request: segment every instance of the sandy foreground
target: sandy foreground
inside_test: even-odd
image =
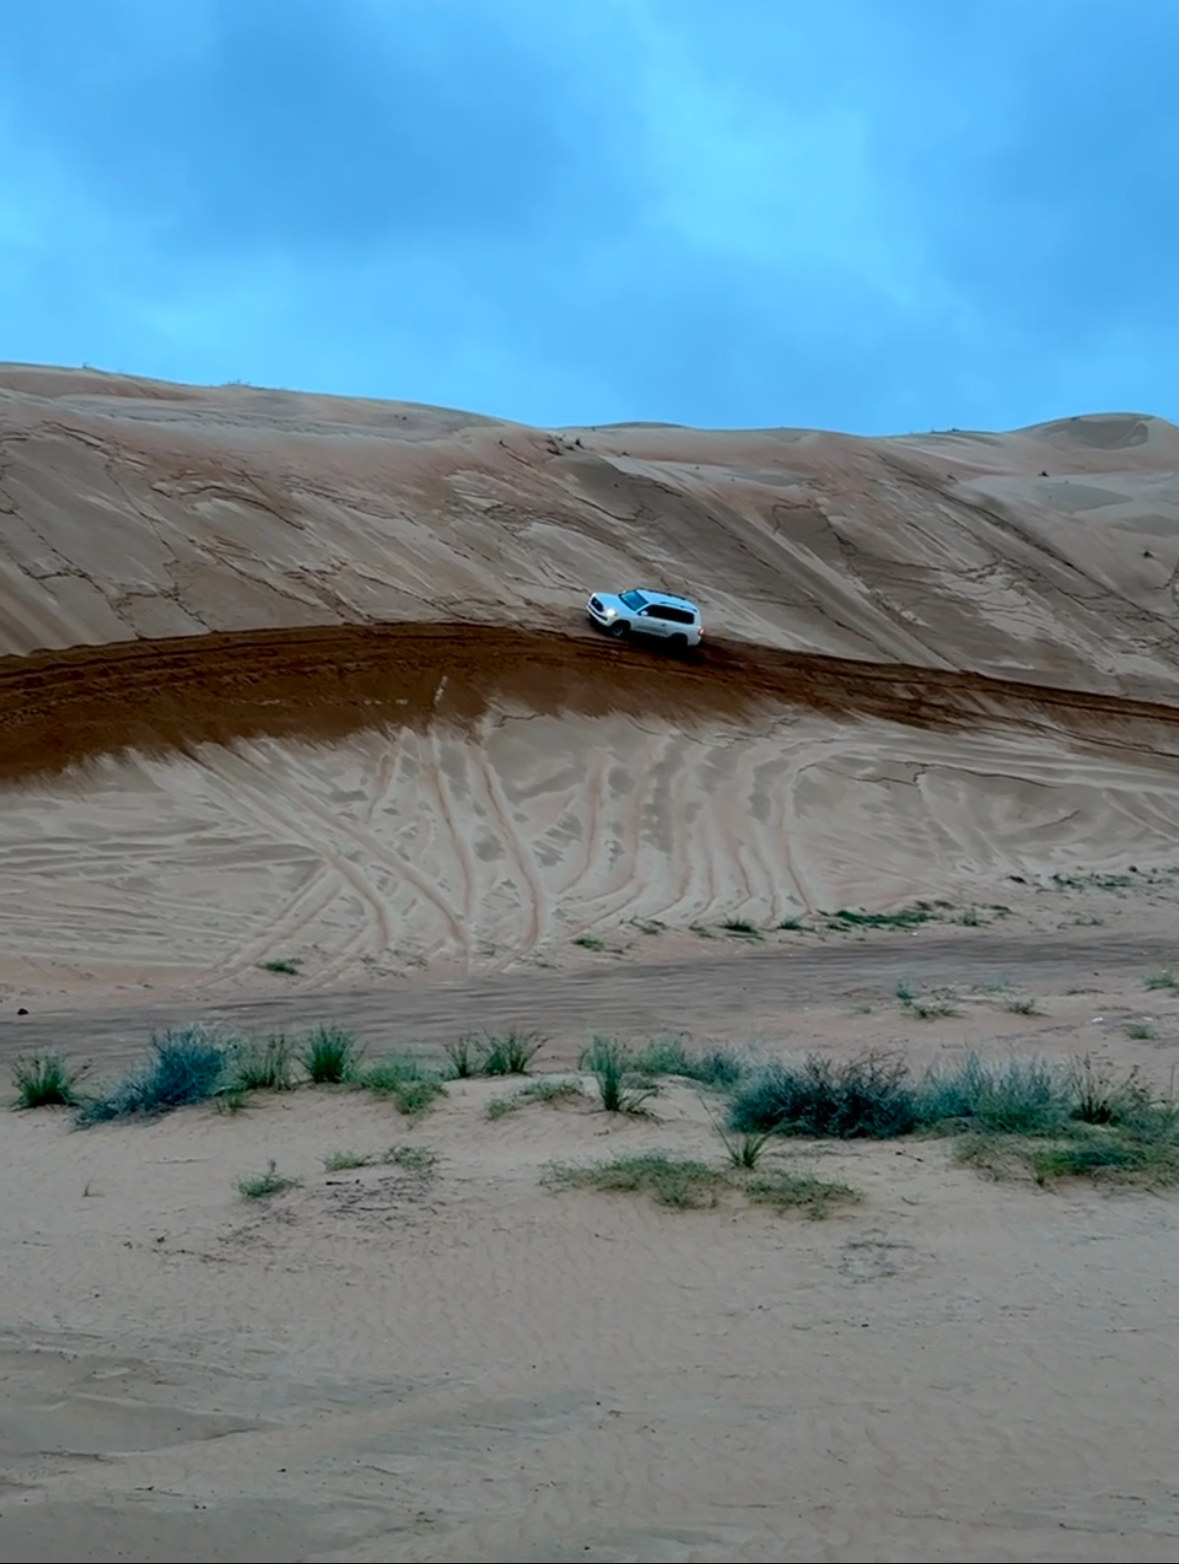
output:
[[[52,1111],[8,1115],[3,1124],[4,1341],[2,1556],[33,1560],[1028,1560],[1173,1559],[1179,1549],[1179,1502],[1173,1474],[1176,1197],[995,1183],[955,1165],[945,1142],[785,1148],[770,1160],[855,1185],[864,1200],[815,1222],[724,1195],[717,1209],[668,1211],[641,1195],[547,1188],[549,1165],[659,1148],[724,1161],[720,1139],[695,1088],[665,1083],[648,1120],[606,1115],[586,1096],[488,1118],[487,1105],[520,1082],[453,1082],[437,1108],[417,1123],[364,1094],[323,1088],[258,1098],[237,1115],[197,1107],[154,1124],[76,1130]],[[967,929],[926,942],[868,941],[799,957],[796,1005],[783,1009],[781,958],[746,950],[679,969],[682,986],[696,980],[709,1041],[726,1001],[743,1024],[762,1019],[761,1049],[892,1045],[928,1061],[963,1049],[1093,1055],[1165,1081],[1179,1040],[1179,996],[1144,986],[1167,942],[1159,928],[1135,941],[1087,928],[1021,942]],[[381,1034],[359,994],[318,1002],[380,1047],[414,1032],[431,1051],[480,1003],[495,1020],[541,988],[554,1028],[537,1070],[571,1073],[593,993],[575,973],[535,972],[482,985],[420,991],[397,1028]],[[954,996],[954,1016],[914,1022],[892,994],[892,973],[904,969],[928,992]],[[0,1046],[8,1054],[21,1037],[85,1037],[85,1014],[6,1023]],[[393,1163],[325,1174],[324,1157],[405,1148],[437,1159],[425,1170]],[[244,1200],[233,1184],[273,1162],[302,1185],[269,1201]],[[128,1010],[94,1050],[99,1069],[114,1065],[144,1032]],[[263,997],[228,1018],[279,1016]]]
[[[1173,1089],[1179,993],[1146,979],[1179,964],[1179,429],[1139,414],[1094,415],[1000,435],[958,431],[878,441],[790,430],[713,433],[646,425],[548,432],[436,409],[5,365],[0,371],[0,1062],[56,1047],[108,1074],[137,1056],[153,1029],[201,1021],[260,1034],[332,1021],[369,1047],[438,1050],[465,1030],[525,1025],[545,1034],[537,1071],[570,1074],[595,1030],[636,1041],[667,1031],[756,1052],[901,1048],[919,1065],[979,1051],[1091,1056]],[[697,1091],[665,1082],[645,1118],[605,1115],[591,1094],[489,1116],[511,1084],[457,1081],[420,1122],[361,1092],[319,1089],[257,1097],[236,1114],[195,1107],[158,1122],[78,1130],[54,1110],[0,1117],[0,1560],[376,1561],[1173,1560],[1179,1556],[1176,1196],[990,1181],[956,1164],[945,1141],[782,1148],[768,1157],[854,1186],[863,1198],[818,1220],[767,1211],[729,1190],[708,1210],[671,1211],[640,1195],[552,1189],[546,1169],[646,1148],[724,1159],[721,1140]],[[579,609],[587,590],[641,582],[699,596],[709,615],[705,653],[681,664],[588,636]],[[234,1184],[271,1163],[298,1183],[270,1200],[246,1200]],[[323,1159],[346,1150],[376,1159],[329,1175]],[[898,1000],[898,984],[932,1001],[927,1020]]]

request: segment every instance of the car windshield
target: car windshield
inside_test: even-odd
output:
[[[636,611],[640,610],[646,606],[647,600],[638,590],[631,590],[620,594],[620,601],[628,608]]]

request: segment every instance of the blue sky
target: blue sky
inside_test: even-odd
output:
[[[1080,411],[1137,410],[1179,419],[1179,3],[1175,0],[416,0],[7,0],[0,65],[0,359],[80,364],[195,382],[231,381],[440,403],[547,425],[648,419],[716,426],[800,425],[876,433],[951,427],[1007,428]]]

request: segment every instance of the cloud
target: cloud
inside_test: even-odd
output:
[[[760,0],[572,0],[557,8],[526,0],[168,0],[45,0],[8,17],[0,117],[0,322],[13,353],[199,380],[229,378],[449,403],[550,424],[647,417],[726,425],[794,422],[857,429],[1016,424],[1092,406],[1134,406],[1179,416],[1165,361],[1179,338],[1174,187],[1179,121],[1167,74],[1179,43],[1179,11],[1170,0],[1048,0],[933,6],[917,0],[831,0],[811,8]]]

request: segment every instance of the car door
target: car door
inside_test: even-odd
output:
[[[660,605],[652,604],[643,609],[639,616],[639,627],[643,633],[656,636],[667,636],[669,628]]]

